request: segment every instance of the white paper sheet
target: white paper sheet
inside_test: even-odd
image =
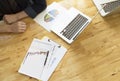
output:
[[[55,70],[58,65],[67,51],[68,50],[64,47],[60,45],[48,38],[44,38],[43,41],[45,41],[53,45],[55,45],[55,49],[52,51],[54,51],[52,55],[51,54],[51,59],[48,65],[48,67],[45,67],[45,68],[41,77],[41,80],[44,81],[48,81],[52,74]]]
[[[65,14],[64,13],[68,12],[67,11],[67,9],[58,4],[59,3],[53,2],[52,4],[47,7],[44,11],[39,14],[38,15],[34,20],[43,27],[50,32],[52,27],[52,25],[53,27],[55,22],[56,24],[57,19],[62,17],[60,16]]]
[[[21,73],[35,78],[40,79],[40,78],[45,66],[47,66],[47,63],[50,58],[51,53],[53,49],[53,45],[50,44],[39,40],[38,39],[34,39],[25,57],[23,61],[19,70],[19,73]],[[47,53],[49,53],[49,55],[47,59],[46,63],[45,65],[46,56],[47,58]]]
[[[42,39],[43,40],[36,39],[35,38],[31,44],[30,48],[29,48],[27,53],[24,59],[18,72],[29,76],[35,78],[39,80],[46,81],[48,81],[50,77],[55,70],[59,63],[61,61],[67,50],[66,48],[62,46],[57,43],[46,37]],[[46,59],[48,51],[49,51],[48,59],[46,60]],[[48,62],[44,62],[46,61],[47,61]]]

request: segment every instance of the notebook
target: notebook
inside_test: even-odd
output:
[[[90,18],[78,10],[72,7],[73,8],[70,8],[66,14],[65,12],[63,16],[62,14],[62,17],[58,19],[57,20],[53,27],[52,27],[51,31],[58,35],[60,37],[68,43],[71,44],[78,36],[87,26],[91,21],[91,18]]]
[[[113,13],[117,11],[120,11],[119,8],[120,10],[120,0],[93,0],[94,3],[97,8],[100,12],[101,16],[105,16],[111,13]],[[102,9],[102,10],[101,11],[101,9]]]

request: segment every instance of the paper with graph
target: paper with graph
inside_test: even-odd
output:
[[[27,52],[22,63],[18,72],[22,74],[27,75],[31,77],[35,78],[39,80],[45,81],[49,81],[48,80],[58,65],[60,61],[61,61],[67,50],[66,48],[53,41],[47,37],[43,38],[42,40],[36,39],[33,40],[30,46],[30,47]]]
[[[56,22],[58,18],[63,18],[62,15],[65,15],[63,14],[67,12],[67,9],[58,4],[59,3],[54,2],[46,8],[42,13],[38,14],[38,15],[34,20],[43,27],[47,30],[50,31],[52,27],[52,25],[53,27]]]
[[[54,47],[54,46],[50,44],[37,39],[34,39],[33,42],[32,42],[30,47],[27,53],[26,54],[26,55],[23,61],[19,70],[20,73],[30,76],[35,78],[40,79],[42,73],[44,69],[44,67],[48,65],[48,60],[50,59],[52,52],[52,51]]]

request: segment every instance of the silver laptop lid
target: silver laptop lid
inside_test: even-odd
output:
[[[52,28],[52,31],[55,33],[68,43],[69,43],[69,44],[73,42],[77,37],[87,26],[91,21],[91,18],[90,18],[78,10],[72,7],[72,8],[69,9],[68,15],[65,15],[67,16],[63,19],[65,20],[61,19],[61,22],[56,24],[57,25],[53,25],[56,26]]]

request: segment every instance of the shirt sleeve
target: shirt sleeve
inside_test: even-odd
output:
[[[46,4],[46,0],[30,0],[30,3],[33,3],[24,10],[28,15],[29,16],[32,18],[36,17],[36,15],[43,11],[46,7],[47,5]]]

